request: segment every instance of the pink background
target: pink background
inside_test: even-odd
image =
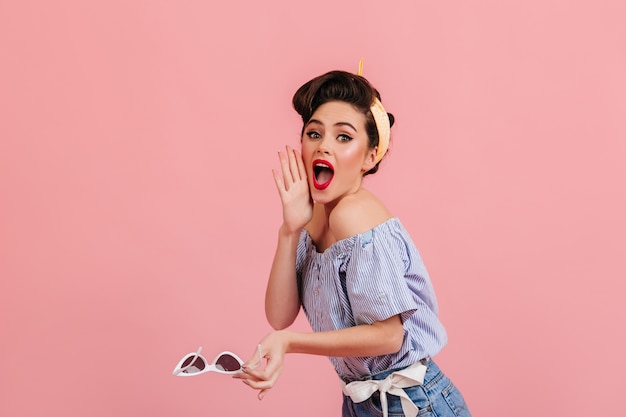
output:
[[[386,107],[397,116],[392,149],[380,171],[366,185],[385,200],[411,232],[431,273],[451,341],[437,361],[459,386],[476,416],[594,416],[623,414],[625,257],[626,211],[626,4],[622,1],[330,1],[302,2],[288,1],[3,1],[0,11],[0,416],[338,416],[341,398],[338,381],[325,357],[289,356],[282,378],[262,402],[244,384],[215,373],[187,379],[170,376],[179,357],[201,345],[208,357],[227,349],[247,358],[268,329],[263,312],[263,293],[282,213],[271,175],[283,144],[297,145],[300,123],[290,104],[293,91],[307,79],[332,69],[356,71],[359,58],[365,59],[365,75],[381,90]],[[309,330],[302,316],[294,328]]]

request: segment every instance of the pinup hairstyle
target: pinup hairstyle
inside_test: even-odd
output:
[[[370,109],[375,98],[380,99],[380,94],[364,77],[343,71],[331,71],[307,82],[298,89],[293,98],[293,107],[302,118],[303,126],[301,137],[304,132],[304,127],[318,107],[325,103],[333,101],[339,101],[351,104],[365,116],[366,121],[365,126],[369,141],[370,148],[378,147],[379,141],[378,131],[374,117]],[[367,171],[364,175],[372,174],[378,171],[380,160],[371,170]],[[391,113],[387,113],[391,127],[395,119]]]

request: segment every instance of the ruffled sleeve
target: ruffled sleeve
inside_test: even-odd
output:
[[[400,315],[403,323],[410,318],[420,305],[424,304],[417,296],[414,285],[417,281],[424,280],[428,281],[425,269],[421,260],[408,236],[401,227],[377,227],[357,237],[346,271],[346,290],[352,309],[355,324],[369,324],[387,319],[395,315]],[[419,276],[422,269],[425,276]],[[390,225],[397,225],[394,221]]]

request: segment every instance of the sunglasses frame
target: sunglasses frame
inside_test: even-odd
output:
[[[197,351],[198,352],[188,354],[183,357],[176,366],[173,371],[173,376],[195,376],[209,372],[214,372],[222,374],[235,374],[242,373],[242,365],[244,364],[243,360],[233,353],[228,351],[224,351],[218,354],[211,363],[207,361],[205,357],[201,355],[202,347],[200,346]],[[228,371],[220,369],[216,366],[220,357],[225,355],[228,355],[235,359],[239,364],[239,369],[231,371]],[[206,365],[204,369],[193,373],[186,373],[185,371],[191,367],[199,357]],[[259,344],[257,348],[259,355],[259,361],[257,364],[247,367],[250,369],[256,369],[262,363],[261,347]],[[191,356],[193,358],[188,365],[182,366]]]

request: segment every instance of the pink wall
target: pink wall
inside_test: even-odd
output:
[[[356,70],[359,58],[365,58],[365,75],[382,91],[384,103],[397,117],[392,150],[380,172],[367,183],[407,225],[429,266],[451,341],[437,360],[463,391],[476,416],[555,416],[620,415],[622,376],[626,373],[623,300],[625,287],[626,181],[626,7],[624,1],[407,1],[387,2],[322,0],[304,3],[284,0],[211,2],[195,1],[2,1],[0,10],[0,415],[5,416],[318,416],[339,415],[340,387],[326,358],[292,355],[278,384],[261,403],[242,383],[216,374],[184,379],[170,376],[181,355],[202,345],[208,356],[227,348],[247,357],[269,328],[263,316],[263,292],[282,213],[270,173],[284,144],[297,145],[300,125],[290,106],[291,95],[301,83],[330,69]],[[295,327],[308,330],[304,319]]]

